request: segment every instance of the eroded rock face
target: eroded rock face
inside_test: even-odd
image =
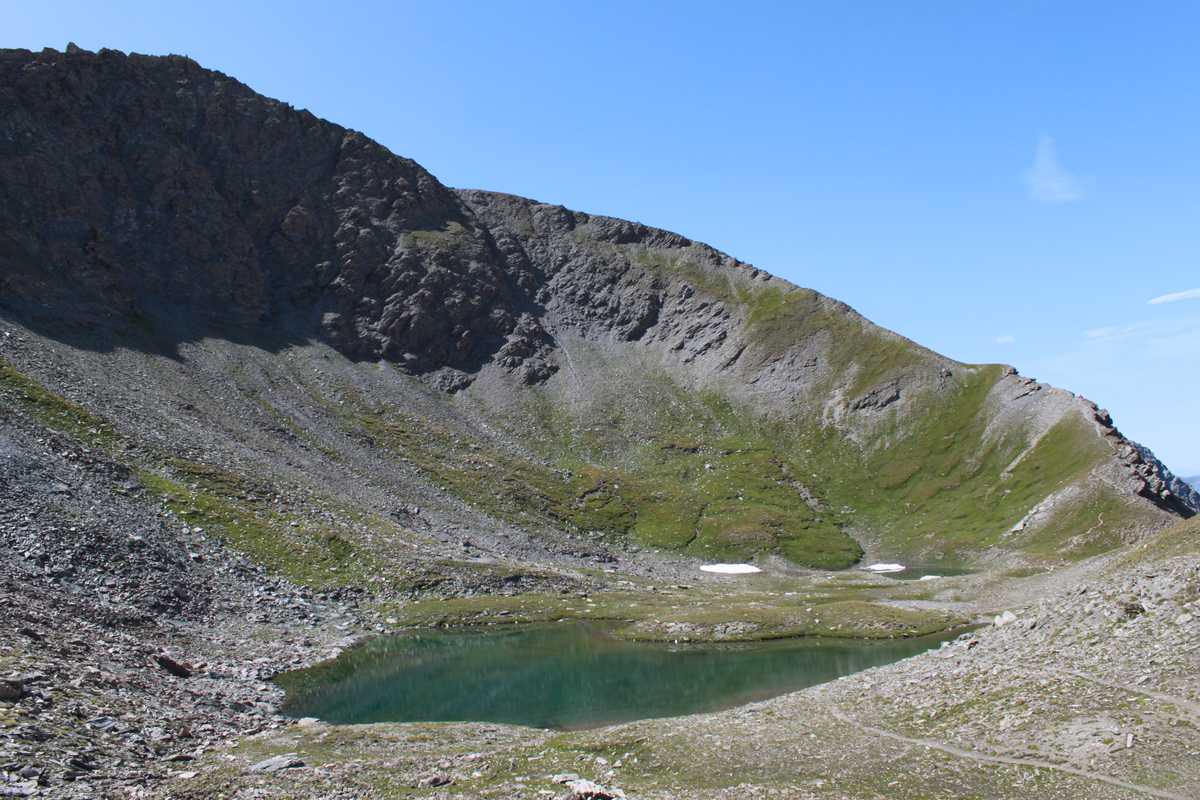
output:
[[[40,309],[52,308],[54,320],[137,328],[168,321],[202,334],[214,330],[324,337],[353,358],[386,358],[415,373],[449,367],[468,371],[494,356],[534,381],[554,371],[541,356],[548,344],[532,298],[544,277],[523,263],[512,263],[456,196],[416,163],[394,155],[368,138],[256,94],[241,83],[180,57],[127,56],[117,53],[4,51],[0,56],[0,277],[4,304],[36,319]]]
[[[1114,424],[1110,412],[1081,397],[1080,401],[1091,413],[1099,431],[1110,443],[1131,484],[1133,492],[1163,508],[1189,518],[1200,510],[1200,493],[1186,481],[1176,476],[1160,462],[1150,449],[1123,436]]]
[[[1127,455],[1130,468],[1140,479],[1139,492],[1142,496],[1157,500],[1161,504],[1189,518],[1200,508],[1200,491],[1196,490],[1192,484],[1176,476],[1145,446],[1126,440],[1136,454],[1121,450],[1122,456]]]

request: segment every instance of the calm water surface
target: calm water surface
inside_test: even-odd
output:
[[[671,645],[627,642],[608,635],[602,627],[565,623],[485,632],[433,632],[378,638],[317,667],[285,674],[277,679],[287,691],[284,712],[295,717],[316,717],[333,723],[366,723],[392,721],[483,721],[553,728],[583,728],[624,721],[709,711],[764,699],[920,653],[952,638],[954,634],[880,642],[804,639],[737,645]]]
[[[897,573],[887,573],[888,577],[903,580],[920,580],[923,576],[932,575],[943,577],[952,577],[971,574],[972,570],[964,568],[915,565],[909,565],[905,571]]]

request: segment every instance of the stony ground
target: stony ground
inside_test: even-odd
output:
[[[768,559],[762,575],[731,577],[700,574],[691,560],[581,539],[558,539],[494,521],[473,529],[478,513],[437,488],[389,471],[377,477],[368,450],[327,460],[341,433],[314,426],[325,438],[277,455],[252,484],[226,485],[244,455],[230,441],[261,453],[277,445],[252,413],[219,416],[217,378],[180,407],[162,387],[116,430],[69,402],[9,378],[0,395],[0,599],[6,612],[0,640],[0,793],[13,797],[553,797],[568,791],[554,777],[577,775],[640,797],[1194,797],[1200,789],[1195,726],[1200,720],[1197,525],[1191,524],[1093,560],[907,582],[855,572],[823,573]],[[798,635],[908,636],[984,620],[989,624],[940,651],[799,693],[725,712],[582,732],[539,731],[492,725],[389,725],[338,727],[284,720],[272,674],[330,657],[359,637],[404,626],[513,624],[560,619],[608,620],[632,638],[707,641]],[[360,562],[309,548],[308,530],[327,531],[393,556],[384,581],[355,589]],[[359,516],[310,488],[282,491],[289,475],[311,468],[305,458],[326,466],[331,489],[375,508],[400,507],[399,517]],[[109,407],[137,406],[133,387],[70,384],[71,393]],[[230,470],[213,474],[162,457],[155,435],[192,442],[187,454]],[[57,370],[52,350],[9,338],[9,349],[47,375]],[[263,540],[229,536],[257,524],[293,549],[260,551]],[[201,372],[217,371],[229,352],[205,348],[192,355]],[[275,559],[275,575],[237,550]],[[300,370],[322,361],[320,349],[301,353]]]
[[[567,791],[561,781],[573,775],[644,798],[1194,797],[1200,790],[1200,562],[1192,523],[1150,542],[1074,568],[1022,577],[991,573],[918,583],[851,574],[779,573],[690,584],[656,583],[637,575],[597,577],[593,592],[396,600],[359,607],[347,592],[317,593],[268,576],[146,496],[135,475],[105,456],[10,415],[0,438],[3,531],[8,549],[0,590],[8,616],[0,634],[5,700],[0,701],[0,790],[9,796],[206,798],[559,797]],[[929,654],[773,700],[714,714],[643,722],[584,732],[552,732],[493,725],[383,725],[342,727],[282,719],[271,674],[334,655],[357,636],[391,625],[513,623],[551,618],[626,619],[632,631],[658,630],[702,640],[796,631],[785,626],[813,624],[812,607],[827,616],[821,634],[839,634],[833,610],[848,604],[932,611],[942,626],[993,613],[993,622]]]
[[[383,725],[336,727],[306,722],[267,732],[205,756],[167,794],[188,797],[554,797],[563,794],[555,779],[571,773],[643,798],[962,798],[1195,798],[1200,792],[1200,646],[1200,559],[1193,554],[1148,563],[1093,584],[1073,585],[957,639],[940,650],[783,697],[719,713],[637,723],[586,732],[549,732],[490,725]],[[266,775],[250,772],[253,765],[280,754],[302,764]]]
[[[0,700],[0,795],[100,796],[131,795],[228,738],[277,726],[280,693],[268,679],[278,671],[331,655],[363,629],[351,598],[343,593],[315,593],[266,574],[155,503],[127,467],[65,438],[7,416],[0,427],[0,538],[6,555],[0,562],[0,605],[6,610],[0,630],[0,673],[6,680]]]
[[[374,370],[338,364],[322,347],[300,348],[280,357],[223,342],[188,349],[187,369],[163,357],[125,352],[106,356],[70,351],[12,326],[3,330],[6,354],[39,380],[0,374],[0,603],[0,797],[553,797],[568,791],[552,778],[578,774],[638,797],[1189,797],[1197,795],[1197,565],[1194,525],[1085,562],[1004,567],[926,582],[804,569],[768,558],[762,575],[729,577],[700,574],[693,559],[525,527],[488,515],[374,447],[348,446],[331,386],[395,392]],[[800,635],[909,636],[993,618],[1006,610],[1015,615],[925,656],[764,703],[713,714],[572,733],[477,725],[325,726],[284,720],[271,675],[332,656],[359,637],[404,626],[506,624],[564,619],[609,620],[631,638],[679,641],[737,640]],[[448,410],[430,401],[430,417],[448,428],[470,422],[468,409]],[[125,411],[113,426],[63,395],[91,406]],[[82,380],[106,367],[119,381]],[[293,432],[270,408],[306,425]]]

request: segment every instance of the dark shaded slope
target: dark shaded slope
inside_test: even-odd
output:
[[[214,333],[270,344],[282,337],[323,336],[352,358],[388,358],[418,373],[449,366],[472,369],[497,355],[517,368],[543,346],[530,297],[541,277],[532,271],[510,268],[455,195],[413,161],[398,157],[361,135],[256,94],[241,83],[180,57],[126,56],[116,52],[4,51],[0,64],[0,302],[35,325],[71,332],[71,325],[102,325],[133,341],[152,328],[159,342]],[[75,327],[74,343],[85,347],[106,339]],[[526,368],[545,375],[545,364]]]

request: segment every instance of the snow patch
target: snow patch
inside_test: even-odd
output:
[[[939,579],[941,578],[941,576],[932,574],[928,574],[920,577],[918,580],[921,581],[927,581]]]
[[[762,570],[750,564],[739,563],[737,564],[716,564],[702,565],[700,569],[706,572],[724,574],[749,574],[762,572]]]
[[[866,570],[877,573],[887,573],[900,572],[906,570],[905,565],[894,563],[879,563],[866,566]]]

